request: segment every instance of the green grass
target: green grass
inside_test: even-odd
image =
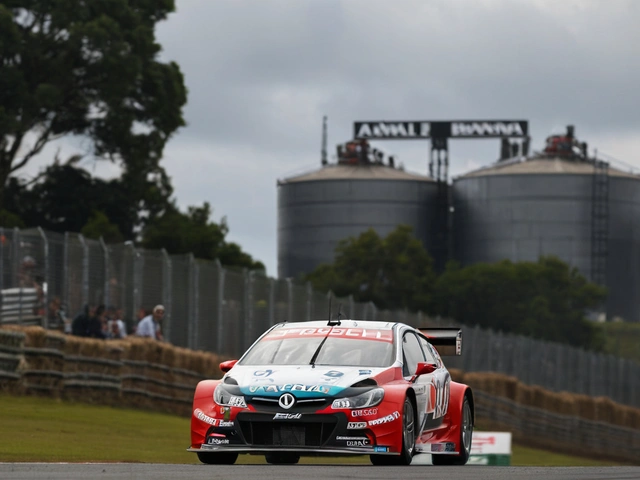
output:
[[[189,442],[189,419],[165,414],[75,403],[37,397],[17,397],[0,393],[0,462],[136,462],[159,463],[199,463],[195,454],[186,452]],[[559,466],[582,466],[621,465],[614,462],[597,461],[593,459],[561,455],[531,448],[514,445],[511,465]],[[368,456],[358,457],[303,457],[300,463],[358,463],[369,464]],[[265,463],[263,456],[240,455],[237,464]]]

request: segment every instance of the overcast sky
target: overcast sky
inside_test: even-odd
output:
[[[157,39],[163,47],[162,59],[176,61],[184,73],[189,95],[184,114],[188,125],[176,133],[166,148],[163,163],[171,178],[179,206],[212,204],[214,222],[226,215],[232,241],[266,265],[269,276],[277,275],[277,179],[320,167],[322,116],[329,116],[329,153],[335,152],[335,145],[351,138],[354,120],[529,119],[533,150],[542,148],[546,135],[563,132],[567,124],[575,124],[577,136],[593,149],[640,168],[640,0],[176,0],[178,10],[157,28]],[[449,143],[452,176],[495,161],[499,153],[499,140],[457,140]],[[425,141],[389,141],[375,145],[393,155],[410,171],[427,174],[429,144]],[[28,168],[32,171],[51,159],[52,147]],[[102,165],[86,165],[100,174],[110,171]]]

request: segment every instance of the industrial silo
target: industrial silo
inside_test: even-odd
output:
[[[350,141],[344,150],[339,148],[338,163],[327,164],[315,171],[278,181],[278,278],[296,277],[309,273],[322,263],[333,263],[336,247],[340,241],[349,237],[356,237],[371,227],[381,236],[385,236],[401,224],[407,224],[413,227],[415,236],[422,241],[428,251],[432,252],[435,240],[430,228],[434,223],[438,186],[433,180],[426,176],[410,173],[394,166],[393,159],[386,163],[374,151],[370,154],[349,156]]]
[[[464,265],[480,262],[494,262],[506,259],[513,261],[536,261],[541,255],[555,255],[581,272],[586,277],[608,288],[607,313],[609,317],[619,316],[629,321],[640,321],[640,177],[586,156],[586,144],[578,144],[573,137],[573,128],[569,127],[566,135],[550,137],[543,152],[527,157],[501,160],[491,166],[470,172],[453,180],[454,232],[454,256]]]

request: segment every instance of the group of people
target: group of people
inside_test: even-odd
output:
[[[107,307],[103,305],[93,306],[86,305],[83,311],[75,317],[71,323],[70,333],[77,336],[104,339],[121,339],[130,334],[136,336],[153,338],[160,341],[164,340],[162,333],[162,321],[164,317],[165,310],[163,305],[157,305],[150,311],[140,307],[137,317],[137,323],[129,332],[123,317],[122,309],[114,307]]]

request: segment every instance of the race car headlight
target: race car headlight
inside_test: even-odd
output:
[[[375,406],[381,402],[384,396],[384,388],[375,388],[358,395],[334,400],[332,404],[332,408],[344,408],[357,409]]]
[[[218,385],[214,391],[213,398],[216,403],[223,406],[230,406],[246,408],[247,406],[245,401],[244,396],[234,395],[230,394],[222,385]]]

